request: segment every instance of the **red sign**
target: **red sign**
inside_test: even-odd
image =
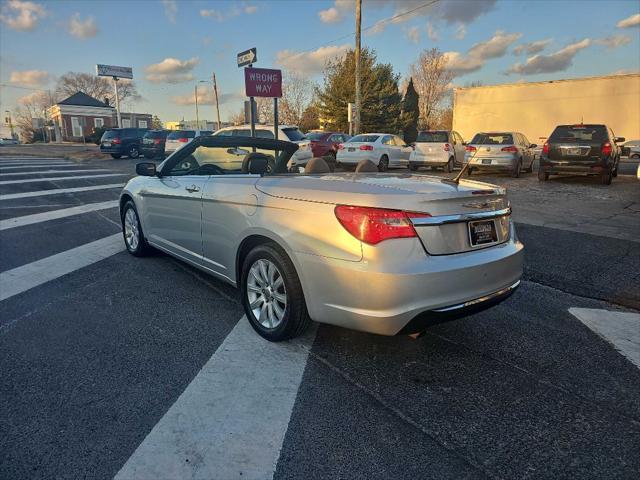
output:
[[[282,77],[281,70],[256,68],[245,68],[245,89],[247,97],[282,97]]]

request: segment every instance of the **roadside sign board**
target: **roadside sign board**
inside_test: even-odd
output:
[[[252,64],[257,62],[257,50],[255,47],[248,50],[241,52],[237,54],[237,67],[241,67]]]
[[[127,67],[107,65],[97,64],[96,67],[97,75],[100,76],[115,77],[128,79],[132,79],[133,77],[132,67]]]
[[[282,97],[282,77],[281,70],[273,69],[251,68],[245,68],[245,89],[247,97]]]

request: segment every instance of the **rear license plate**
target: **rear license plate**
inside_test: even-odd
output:
[[[482,162],[482,164],[491,164],[491,159],[483,159]]]
[[[349,147],[348,150],[350,152],[354,152],[355,150],[355,148],[351,147]]]
[[[107,142],[106,142],[102,144],[104,145],[102,146],[107,147],[111,147],[111,143]]]
[[[581,155],[581,148],[568,148],[567,150],[567,154],[570,155]]]
[[[497,232],[494,220],[484,220],[482,221],[475,221],[468,224],[471,246],[476,246],[485,245],[497,242]]]

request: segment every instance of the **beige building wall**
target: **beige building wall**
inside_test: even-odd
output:
[[[532,143],[541,143],[541,137],[548,137],[556,125],[580,123],[608,124],[617,136],[622,136],[629,140],[640,139],[640,73],[602,77],[594,77],[578,79],[462,88],[454,88],[454,108],[453,129],[458,131],[467,142],[478,132],[503,131],[518,131],[524,133]]]

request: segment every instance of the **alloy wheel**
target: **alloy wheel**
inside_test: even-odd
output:
[[[279,326],[283,321],[287,306],[287,295],[283,277],[281,273],[274,263],[266,259],[262,258],[255,261],[249,270],[246,281],[246,288],[249,307],[255,319],[264,327],[269,329],[273,329]]]
[[[125,214],[124,225],[125,239],[128,247],[134,252],[137,248],[140,240],[139,237],[138,218],[136,213],[133,208],[128,208]]]

